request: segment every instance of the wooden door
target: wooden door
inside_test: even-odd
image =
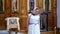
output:
[[[49,12],[47,18],[47,23],[45,24],[49,25],[47,27],[48,31],[49,31],[53,30],[56,25],[56,19],[57,21],[56,16],[57,18],[56,13],[56,0],[51,1],[53,0],[49,0],[49,10],[50,14]],[[46,6],[45,2],[46,0],[41,1],[43,0],[38,0],[37,3],[37,7],[39,7],[40,11],[43,13],[45,10],[45,4]]]
[[[26,23],[27,19],[27,14],[28,16],[27,7],[27,0],[21,0],[20,3],[20,14],[21,22],[20,20],[21,30],[22,32],[26,32],[27,30],[27,21]]]
[[[56,2],[58,1],[54,0],[53,1],[51,0],[51,12],[52,13],[48,14],[48,30],[51,31],[49,30],[54,30],[54,28],[57,24],[57,19],[56,8]]]
[[[16,0],[14,1],[14,0],[10,0],[12,2],[10,3],[11,5],[10,5],[11,13],[10,14],[11,14],[10,17],[19,17],[20,18],[20,23],[19,24],[20,24],[20,30],[21,32],[26,32],[27,31],[27,23],[26,23],[26,20],[27,20],[27,0]],[[14,5],[15,5],[15,8],[14,8]],[[14,9],[16,9],[14,10]],[[15,10],[17,10],[15,11]]]
[[[26,22],[28,14],[27,9],[27,0],[15,0],[18,2],[15,3],[16,7],[15,8],[15,12],[14,9],[14,1],[12,0],[4,0],[2,4],[3,6],[3,11],[0,11],[0,30],[5,29],[6,29],[7,25],[6,27],[6,23],[5,18],[10,17],[19,17],[20,19],[20,27],[21,31],[20,29],[21,32],[26,32],[27,30],[27,23]],[[51,0],[50,4],[51,4],[49,9],[50,9],[51,12],[48,14],[48,25],[47,23],[48,27],[48,30],[53,30],[53,29],[56,24],[56,1],[54,0],[53,1]],[[41,0],[39,0],[35,2],[38,4],[36,4],[38,8],[39,6],[39,8],[42,13],[45,9],[45,3],[44,5],[45,2]],[[0,9],[2,9],[1,7]],[[53,2],[54,2],[54,3],[53,4]],[[16,11],[16,9],[17,9],[17,10]],[[54,24],[54,25],[53,26],[53,24]]]
[[[9,17],[10,15],[10,9],[9,5],[10,7],[10,2],[9,1],[11,0],[0,0],[0,8],[1,6],[0,11],[0,30],[5,30],[7,26],[5,25],[7,24],[5,20],[5,18]]]

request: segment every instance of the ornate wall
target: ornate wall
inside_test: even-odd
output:
[[[0,30],[5,29],[6,29],[7,25],[6,27],[6,23],[5,18],[10,17],[19,17],[20,19],[20,24],[21,30],[19,31],[24,32],[28,31],[27,30],[27,23],[26,22],[28,14],[28,10],[26,9],[28,9],[27,5],[28,7],[27,2],[29,1],[25,0],[18,0],[17,7],[18,5],[17,9],[18,7],[18,13],[13,13],[12,7],[13,3],[12,5],[12,0],[5,0],[4,3],[5,3],[4,6],[4,13],[2,14],[0,14],[0,27],[1,25]],[[56,26],[56,0],[48,0],[50,1],[49,4],[50,2],[49,7],[50,13],[48,15],[48,19],[47,22],[48,20],[47,26],[48,24],[48,30],[53,30],[54,26]],[[35,3],[37,3],[33,5],[35,5],[36,8],[36,6],[39,7],[40,10],[43,14],[43,12],[45,9],[45,0],[37,0],[39,1],[36,0]]]

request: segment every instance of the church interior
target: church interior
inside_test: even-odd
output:
[[[40,29],[42,28],[42,30],[40,32],[41,32],[41,34],[59,34],[59,31],[60,29],[59,28],[57,28],[57,0],[0,0],[0,34],[5,34],[5,33],[8,34],[8,33],[11,34],[11,31],[19,32],[19,34],[27,34],[28,33],[28,28],[27,28],[27,18],[28,18],[28,14],[30,12],[30,10],[33,10],[35,7],[38,7],[40,11],[42,13],[42,17],[41,18],[43,18],[41,19],[42,21],[41,21],[42,23],[41,23],[42,24]],[[18,22],[18,23],[14,23],[14,24],[18,24],[19,27],[18,27],[18,29],[15,28],[15,29],[14,28],[13,29],[9,29],[9,25],[11,24],[12,25],[11,27],[14,27],[14,25],[12,25],[13,23],[9,23],[9,21],[11,22],[11,21]],[[11,18],[11,19],[10,18]],[[10,19],[10,20],[9,19]],[[15,20],[14,20],[15,19]],[[19,29],[20,28],[20,29]],[[19,29],[19,30],[18,30]],[[3,33],[4,32],[4,33]]]

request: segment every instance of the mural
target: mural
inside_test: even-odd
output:
[[[14,13],[17,12],[17,0],[13,0],[13,9]]]
[[[48,24],[47,20],[49,11],[49,0],[45,0],[45,3],[43,2],[45,5],[45,10],[41,15],[41,21],[40,25],[41,31],[47,31],[48,30],[47,27],[47,22]]]
[[[3,0],[0,0],[0,13],[3,13]]]
[[[34,8],[34,0],[29,0],[30,10],[33,10]]]
[[[49,10],[49,0],[45,0],[45,11],[48,12]]]
[[[10,19],[9,22],[9,24],[17,24],[17,20],[15,19]]]

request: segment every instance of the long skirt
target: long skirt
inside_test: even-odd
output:
[[[28,28],[28,34],[40,34],[40,25],[38,24],[30,24]]]

